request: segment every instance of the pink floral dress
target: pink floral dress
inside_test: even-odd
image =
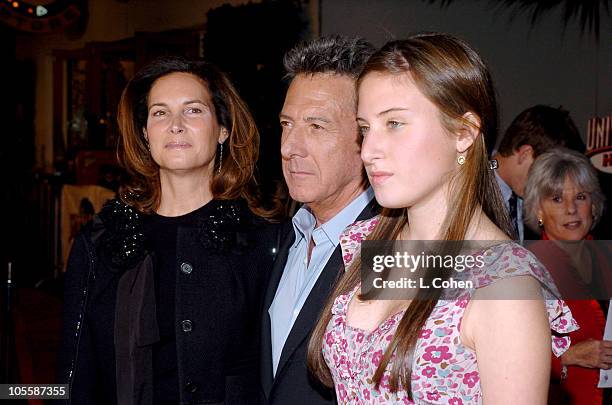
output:
[[[487,285],[501,278],[522,275],[532,275],[548,288],[542,288],[544,296],[551,329],[560,334],[565,334],[578,328],[566,304],[553,294],[556,289],[547,272],[530,252],[513,242],[492,246],[484,254],[486,264],[481,275],[477,274],[475,288],[456,299],[439,301],[421,330],[412,359],[411,389],[414,402],[409,400],[407,392],[402,386],[396,393],[390,392],[388,367],[377,390],[374,386],[372,378],[395,331],[404,313],[400,312],[387,319],[372,332],[365,331],[347,324],[346,317],[348,305],[360,285],[349,293],[336,297],[332,310],[332,318],[324,334],[323,351],[325,360],[332,374],[339,403],[346,404],[450,404],[454,405],[482,403],[482,394],[475,352],[462,345],[460,338],[460,326],[464,311],[474,290]],[[360,246],[361,242],[374,228],[378,220],[374,218],[353,224],[344,231],[340,241],[345,263],[348,268]],[[570,346],[569,338],[553,336],[552,352],[559,357]]]

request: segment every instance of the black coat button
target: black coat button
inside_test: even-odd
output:
[[[180,265],[180,267],[181,271],[185,274],[189,274],[193,271],[193,267],[190,263],[186,262],[185,262]]]
[[[198,389],[196,384],[192,383],[193,382],[189,382],[185,384],[185,391],[189,392],[190,393],[195,393],[197,390]]]

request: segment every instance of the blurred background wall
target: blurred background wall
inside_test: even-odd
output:
[[[586,137],[587,121],[595,115],[603,116],[612,112],[612,21],[608,15],[601,14],[600,41],[593,34],[582,33],[578,20],[572,20],[567,25],[563,23],[563,6],[553,8],[535,23],[531,25],[529,13],[518,14],[513,18],[513,8],[499,7],[500,1],[479,0],[467,1],[453,1],[448,7],[444,1],[396,0],[322,0],[322,35],[339,33],[365,36],[377,45],[381,45],[390,39],[403,37],[419,31],[437,31],[450,33],[459,36],[475,47],[489,65],[499,96],[498,101],[501,113],[500,128],[502,132],[519,112],[535,104],[561,105],[570,112],[582,135]]]

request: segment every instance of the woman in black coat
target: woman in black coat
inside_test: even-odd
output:
[[[226,76],[208,63],[165,57],[145,67],[128,83],[120,101],[118,118],[121,135],[118,155],[129,176],[119,193],[120,197],[105,206],[75,240],[66,271],[63,335],[60,353],[59,382],[70,384],[70,404],[197,404],[201,403],[258,404],[258,340],[260,304],[277,245],[277,228],[267,220],[278,214],[261,208],[257,195],[253,173],[258,154],[259,135],[249,111]]]

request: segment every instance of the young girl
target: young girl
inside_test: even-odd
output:
[[[459,404],[476,403],[499,404],[546,404],[551,346],[551,328],[557,332],[566,332],[576,327],[565,304],[553,296],[555,288],[545,270],[530,253],[509,239],[511,227],[488,161],[486,144],[494,144],[497,118],[493,85],[486,67],[475,51],[462,41],[444,34],[426,34],[388,43],[369,60],[358,81],[358,122],[363,135],[362,158],[378,201],[385,209],[379,217],[355,224],[346,230],[341,240],[347,271],[336,287],[312,336],[309,349],[309,367],[323,383],[335,386],[340,403],[410,403]],[[365,300],[361,295],[359,240],[372,240],[456,240],[495,241],[484,251],[485,265],[480,273],[474,273],[475,285],[457,300],[440,299],[440,294],[401,300]],[[535,300],[499,300],[501,292],[520,291]],[[554,338],[552,348],[559,356],[568,346],[566,338]]]

